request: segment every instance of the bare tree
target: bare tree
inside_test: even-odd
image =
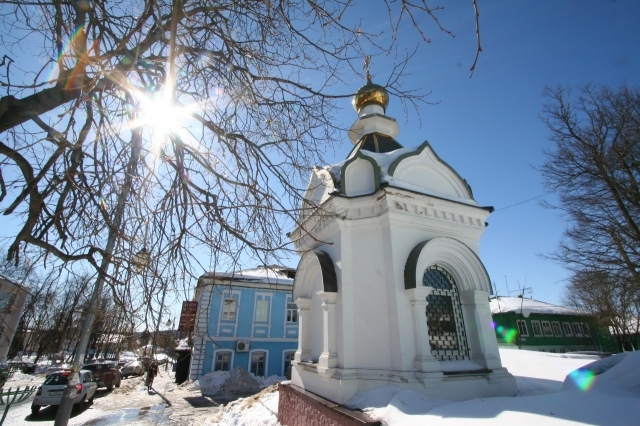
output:
[[[288,244],[283,229],[296,221],[301,188],[311,166],[323,162],[322,153],[338,139],[334,100],[352,95],[340,92],[340,85],[357,71],[364,55],[387,55],[394,52],[395,37],[378,38],[350,16],[352,1],[207,1],[203,0],[90,2],[77,0],[45,2],[11,2],[0,9],[5,46],[13,52],[26,51],[27,55],[4,57],[2,85],[8,93],[0,100],[0,129],[6,139],[0,143],[1,188],[0,201],[6,202],[2,214],[24,217],[24,224],[9,245],[8,259],[18,259],[21,245],[34,245],[64,261],[86,260],[105,276],[102,260],[125,265],[149,240],[162,241],[155,253],[180,270],[192,271],[193,249],[203,245],[231,264],[242,253],[248,252],[266,263]],[[403,21],[415,26],[418,36],[426,40],[427,25],[418,26],[419,19],[428,18],[441,30],[436,14],[441,8],[430,8],[424,3],[380,1],[381,9],[388,14],[392,35]],[[411,104],[421,101],[424,95],[401,88],[402,73],[411,52],[394,59],[396,64],[387,82],[388,90]],[[114,249],[106,249],[109,231],[118,235]],[[33,68],[34,57],[40,57],[43,65]],[[125,278],[107,277],[112,284]]]
[[[551,133],[550,138],[555,144],[555,148],[545,152],[547,160],[541,170],[547,187],[559,194],[560,206],[552,206],[563,212],[568,223],[563,240],[551,256],[574,273],[569,286],[567,297],[582,304],[586,310],[597,313],[614,328],[617,322],[625,323],[634,308],[636,317],[640,299],[640,178],[640,90],[625,86],[618,88],[586,86],[581,89],[578,97],[573,100],[570,91],[561,88],[545,91],[551,102],[544,109],[543,118]]]

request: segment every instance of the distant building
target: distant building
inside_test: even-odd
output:
[[[615,346],[608,330],[596,327],[592,318],[588,315],[582,314],[572,309],[526,298],[497,296],[491,299],[490,304],[497,339],[500,346],[511,346],[523,349],[546,352],[559,353],[578,351],[615,351]]]
[[[199,279],[195,297],[198,302],[198,309],[190,371],[190,380],[195,380],[200,376],[216,370],[231,370],[239,365],[257,376],[285,375],[298,345],[298,314],[297,307],[292,300],[292,291],[294,270],[282,267],[260,267],[255,269],[242,271],[233,274],[227,273],[206,274]]]
[[[18,283],[7,277],[0,275],[0,362],[5,362],[18,325],[23,312],[26,299],[30,292],[29,288]]]

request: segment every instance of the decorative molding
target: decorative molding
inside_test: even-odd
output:
[[[347,168],[357,161],[362,160],[367,161],[372,166],[374,183],[374,189],[373,193],[377,191],[380,187],[380,175],[379,164],[370,157],[365,155],[358,151],[352,158],[345,162],[341,168],[340,173],[340,192],[348,197],[347,190],[347,178]],[[361,196],[367,194],[358,194],[355,196]]]
[[[390,176],[393,176],[397,168],[403,160],[413,156],[417,156],[421,154],[427,147],[437,160],[452,172],[454,173],[457,178],[461,181],[469,193],[469,198],[474,199],[472,190],[470,186],[465,179],[458,174],[456,170],[438,156],[434,149],[430,146],[429,142],[425,140],[415,151],[405,153],[400,156],[394,160],[390,167],[388,172]]]
[[[413,216],[430,218],[435,220],[448,221],[463,225],[471,226],[477,228],[484,228],[484,220],[480,218],[469,215],[457,213],[437,207],[421,206],[416,203],[401,202],[393,200],[392,205],[393,209]]]

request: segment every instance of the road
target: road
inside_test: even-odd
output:
[[[176,386],[170,373],[163,372],[156,378],[153,388],[149,392],[144,386],[142,378],[132,378],[124,379],[120,388],[110,392],[105,389],[98,389],[94,402],[73,410],[69,425],[91,425],[100,426],[124,424],[131,425],[150,425],[163,424],[181,426],[187,426],[200,423],[200,419],[216,415],[221,405],[207,397],[203,397],[199,392],[182,389]],[[53,425],[58,407],[45,407],[35,416],[31,414],[30,408],[33,396],[23,403],[11,407],[5,420],[4,426],[40,425],[45,426]]]

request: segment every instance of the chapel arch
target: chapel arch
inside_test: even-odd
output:
[[[302,362],[309,362],[317,365],[318,373],[331,378],[337,364],[336,341],[336,315],[335,310],[338,293],[337,277],[332,259],[325,251],[308,251],[302,257],[298,265],[293,286],[293,300],[297,304],[299,312],[299,330],[298,349],[295,354],[295,364]]]

